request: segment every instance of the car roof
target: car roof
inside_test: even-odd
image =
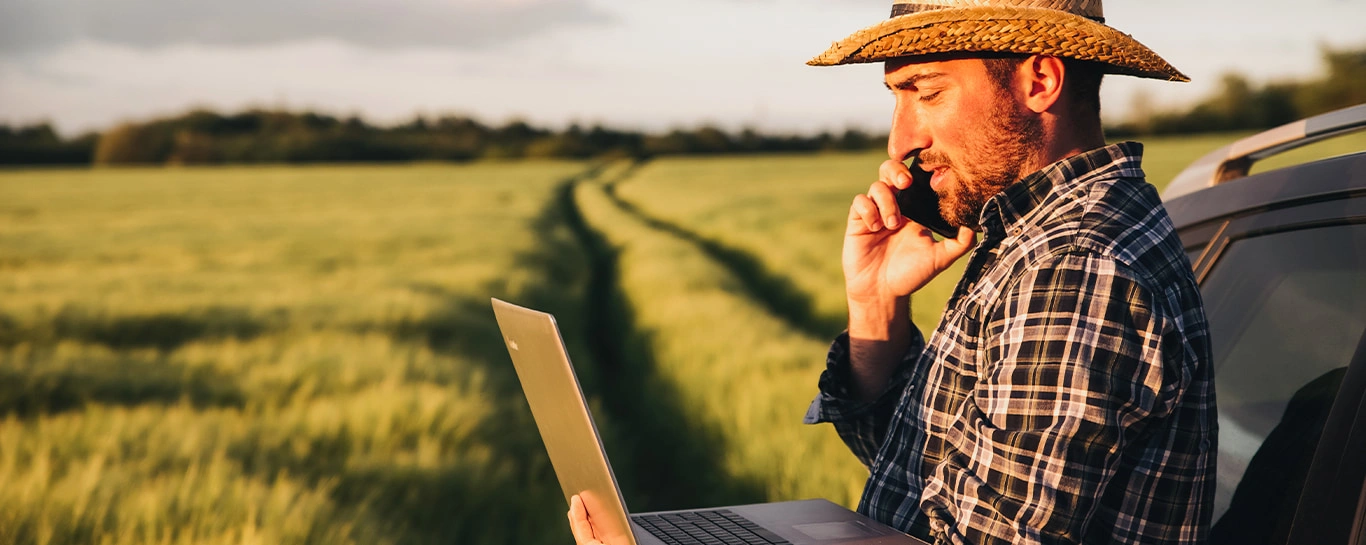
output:
[[[1164,205],[1178,229],[1233,214],[1361,195],[1366,195],[1366,151],[1312,162],[1262,173],[1239,179],[1234,183],[1224,183],[1165,201]]]
[[[1366,129],[1366,103],[1326,113],[1290,123],[1241,139],[1207,154],[1194,162],[1176,176],[1163,193],[1163,201],[1172,200],[1234,180],[1247,177],[1253,163],[1277,154],[1334,136]]]

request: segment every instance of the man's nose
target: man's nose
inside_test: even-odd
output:
[[[912,107],[899,97],[893,114],[892,125],[888,140],[888,155],[890,159],[904,161],[913,153],[921,149],[928,148],[930,144],[927,131],[923,130],[923,123]]]

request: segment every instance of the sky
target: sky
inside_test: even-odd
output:
[[[0,123],[50,122],[65,136],[203,107],[229,113],[251,107],[315,110],[340,116],[359,115],[372,123],[391,124],[421,116],[464,115],[495,125],[517,118],[556,129],[574,123],[653,131],[710,124],[730,130],[748,127],[775,132],[887,130],[892,102],[881,82],[880,64],[811,68],[803,63],[838,39],[887,17],[890,0],[234,0],[0,0]],[[1366,0],[1109,0],[1105,5],[1107,23],[1143,42],[1193,79],[1191,84],[1160,82],[1120,76],[1107,78],[1101,93],[1106,121],[1124,120],[1139,94],[1158,106],[1186,105],[1216,90],[1221,74],[1236,70],[1259,82],[1319,75],[1321,47],[1366,47]]]

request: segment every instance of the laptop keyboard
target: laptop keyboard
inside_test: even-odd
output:
[[[720,509],[651,515],[631,515],[632,520],[668,545],[768,545],[791,544],[787,540],[727,509]]]

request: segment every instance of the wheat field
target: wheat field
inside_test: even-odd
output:
[[[527,300],[560,311],[576,308],[587,262],[575,251],[556,253],[555,239],[573,239],[560,217],[556,189],[584,167],[570,162],[459,166],[251,168],[8,173],[0,176],[0,467],[0,543],[535,543],[564,541],[557,486],[535,433],[505,433],[533,425],[487,315],[489,295]]]
[[[661,159],[643,163],[509,162],[445,165],[0,171],[0,543],[235,543],[568,543],[563,499],[494,324],[488,298],[501,298],[556,313],[631,509],[637,511],[816,497],[854,506],[866,475],[828,427],[800,425],[829,341],[846,319],[837,255],[848,201],[870,183],[881,158],[880,153]],[[1160,187],[1188,162],[1237,136],[1147,141],[1147,175]],[[913,300],[913,316],[923,330],[931,329],[956,278],[951,270]],[[1332,154],[1366,148],[1355,136],[1305,153]]]

